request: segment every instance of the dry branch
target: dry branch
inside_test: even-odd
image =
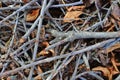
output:
[[[48,32],[50,32],[53,37],[54,35],[54,37],[63,39],[64,38],[70,38],[69,42],[70,41],[72,41],[76,39],[89,38],[115,38],[120,37],[120,31],[116,32],[90,32],[84,31],[76,32],[74,31],[62,32],[55,30],[48,30]]]
[[[108,40],[98,43],[95,44],[87,47],[81,50],[75,51],[71,53],[65,54],[60,56],[56,56],[48,58],[34,62],[27,65],[22,66],[13,70],[7,71],[1,74],[0,72],[0,78],[4,76],[8,75],[15,72],[28,68],[32,66],[34,66],[42,63],[51,62],[51,61],[59,59],[64,58],[71,55],[71,56],[74,55],[86,52],[92,50],[97,49],[95,48],[100,48],[106,45],[106,44],[111,42],[115,40],[116,39],[112,39]]]
[[[55,30],[46,30],[51,33],[52,36],[57,37],[55,38],[62,41],[60,41],[55,43],[46,48],[45,50],[48,50],[55,47],[67,42],[76,40],[77,39],[93,38],[100,38],[98,39],[103,38],[115,38],[120,37],[120,31],[116,32],[88,32],[84,31],[76,32],[74,31],[62,32]]]

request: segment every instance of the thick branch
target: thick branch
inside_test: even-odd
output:
[[[62,32],[54,30],[46,30],[51,33],[52,36],[56,37],[56,39],[58,39],[61,41],[57,42],[47,47],[45,50],[48,50],[60,45],[66,42],[73,41],[76,39],[89,38],[115,38],[120,37],[120,31],[116,32],[87,32],[83,31],[77,32],[74,31]],[[63,40],[61,40],[59,39],[62,39]]]
[[[54,30],[49,30],[48,33],[49,31],[52,35],[52,36],[60,38],[60,37],[63,38],[69,38],[67,37],[73,38],[71,40],[79,39],[84,38],[113,38],[120,37],[120,31],[116,32],[92,32],[82,31],[78,32],[72,31],[65,32],[61,32]]]

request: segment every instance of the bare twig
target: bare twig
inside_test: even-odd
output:
[[[93,71],[87,71],[85,72],[84,72],[76,76],[76,78],[78,78],[83,75],[86,74],[87,74],[91,75],[99,80],[105,80],[99,76]]]
[[[24,34],[20,40],[21,43],[23,43],[27,38],[30,34],[35,28],[39,20],[39,19],[43,19],[44,17],[40,15],[38,17],[32,25],[30,29]],[[44,11],[41,10],[42,12],[43,13],[47,11],[51,4],[52,3],[48,3],[48,4],[44,9]]]
[[[72,75],[71,80],[75,80],[75,77],[77,73],[77,71],[79,64],[81,57],[81,55],[79,55],[78,59],[76,61],[76,65],[74,71]]]
[[[62,64],[55,70],[50,75],[46,80],[52,80],[56,76],[59,71],[70,63],[73,59],[76,56],[70,56],[71,55],[67,56],[63,61]],[[75,48],[73,49],[73,53],[77,47],[80,45],[77,43],[77,45],[75,46]],[[79,42],[79,41],[78,41]]]
[[[34,66],[42,63],[51,62],[51,61],[59,59],[64,58],[67,56],[68,56],[72,55],[70,56],[74,55],[86,52],[87,51],[93,50],[97,48],[100,48],[106,45],[106,44],[111,42],[115,40],[116,39],[111,39],[98,43],[95,44],[87,47],[81,50],[75,51],[71,53],[65,54],[60,56],[56,56],[54,57],[48,58],[34,62],[27,65],[22,66],[13,70],[7,71],[1,74],[0,73],[0,77],[1,77],[11,74],[11,73],[16,72],[20,70],[22,70],[30,67],[34,65]]]
[[[40,37],[40,33],[42,26],[43,18],[45,17],[43,17],[45,13],[45,9],[46,11],[50,6],[54,0],[50,0],[48,4],[49,5],[45,5],[47,4],[47,0],[44,0],[43,3],[41,11],[40,16],[41,17],[39,21],[38,28],[37,32],[35,45],[33,54],[32,58],[32,62],[35,61],[38,48],[39,39]],[[33,65],[29,74],[28,80],[30,80],[32,76],[34,68],[34,65]]]
[[[68,4],[65,4],[53,5],[50,7],[62,7],[73,6],[83,4],[82,0],[80,0],[80,1]]]
[[[40,16],[38,27],[36,38],[36,40],[33,54],[32,58],[32,62],[31,63],[34,61],[35,61],[38,48],[39,39],[40,35],[40,31],[42,26],[43,18],[45,12],[45,8],[47,3],[47,0],[44,0],[43,3],[41,11]],[[28,79],[29,80],[32,78],[33,71],[34,69],[34,64],[31,68]]]
[[[1,23],[7,20],[19,12],[23,10],[28,6],[37,1],[38,0],[32,0],[32,1],[26,4],[11,14],[2,20],[1,19],[0,24],[3,24]]]
[[[93,29],[99,26],[100,25],[101,25],[107,21],[107,19],[106,19],[110,14],[112,6],[113,5],[111,5],[106,14],[103,20],[97,23],[96,23],[90,27],[89,26],[86,30],[85,28],[86,31],[92,29]]]
[[[17,14],[16,23],[14,27],[13,34],[11,41],[10,40],[10,44],[7,52],[6,60],[7,58],[10,53],[13,43],[15,38],[17,25],[18,21],[19,13]]]

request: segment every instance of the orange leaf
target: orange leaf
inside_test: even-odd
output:
[[[26,17],[26,21],[33,21],[38,17],[40,9],[36,9],[32,10],[28,13]]]

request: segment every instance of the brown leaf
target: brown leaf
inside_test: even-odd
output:
[[[38,75],[33,79],[38,80],[42,80],[41,76]],[[39,73],[43,73],[42,68],[41,70],[40,66],[37,66]]]
[[[92,70],[96,71],[100,71],[104,74],[103,75],[109,78],[109,80],[112,80],[112,76],[119,73],[119,71],[116,71],[114,67],[110,66],[111,67],[103,67],[99,66],[92,69]]]
[[[38,17],[40,9],[36,9],[32,10],[28,13],[26,17],[26,21],[33,21]]]
[[[116,49],[120,48],[120,43],[118,43],[110,47],[106,50],[108,54],[110,52],[111,52]]]
[[[42,55],[43,56],[48,54],[50,52],[43,50],[37,54],[38,57]]]
[[[80,20],[79,16],[84,13],[82,12],[85,8],[85,6],[83,5],[80,6],[74,6],[69,8],[68,11],[64,17],[64,20],[62,21],[67,22],[71,22],[75,20],[76,22],[76,20]]]
[[[20,43],[24,43],[26,40],[27,39],[21,38],[19,41]]]
[[[84,12],[80,11],[70,11],[72,12],[67,12],[67,14],[65,16],[63,21],[66,22],[71,22],[75,20],[80,20],[80,18],[77,18]]]
[[[54,50],[51,49],[47,51],[44,49],[50,45],[49,44],[47,41],[45,41],[41,43],[41,47],[44,48],[43,50],[38,53],[37,55],[38,57],[42,55],[43,56],[50,54],[53,56],[54,54],[55,56]]]
[[[108,75],[109,77],[111,73],[110,73],[109,69],[104,67],[99,66],[94,68],[91,70],[98,71],[102,71],[104,76],[108,77]]]
[[[41,46],[45,47],[45,48],[49,46],[49,43],[47,41],[43,41],[45,42],[42,42]]]
[[[119,71],[116,65],[116,62],[114,54],[113,53],[111,60],[113,66],[115,70],[115,71],[119,72]]]
[[[72,11],[77,10],[78,11],[82,11],[86,8],[85,7],[84,5],[80,6],[73,6],[68,9],[68,11]]]
[[[108,67],[108,68],[111,73],[111,74],[112,75],[108,76],[109,80],[112,80],[112,76],[120,73],[119,71],[116,71],[114,67]]]
[[[38,57],[42,55],[43,56],[50,54],[52,54],[52,56],[55,55],[54,51],[51,49],[47,51],[43,50],[37,54]]]

